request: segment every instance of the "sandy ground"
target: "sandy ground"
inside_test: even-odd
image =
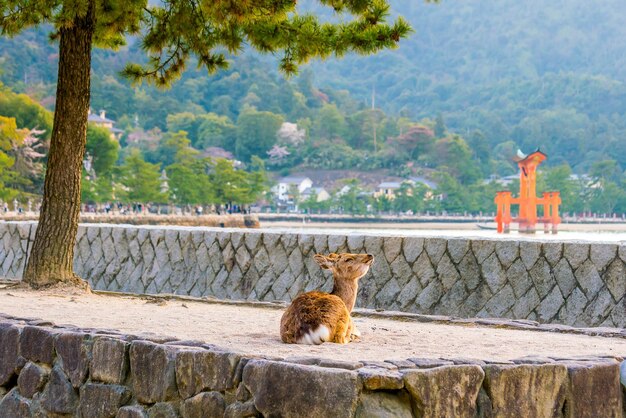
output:
[[[182,339],[200,340],[243,353],[286,357],[293,356],[311,356],[340,360],[371,360],[404,359],[414,357],[433,358],[459,357],[489,360],[509,360],[529,355],[552,356],[610,355],[626,356],[626,339],[464,326],[422,323],[370,318],[356,318],[355,321],[362,333],[362,341],[343,345],[325,343],[320,346],[286,345],[279,340],[278,330],[282,309],[229,305],[201,301],[177,300],[157,303],[136,297],[73,293],[61,290],[50,290],[43,292],[0,286],[0,312],[18,317],[39,318],[62,324],[71,324],[75,326],[114,329],[129,333],[150,332]]]

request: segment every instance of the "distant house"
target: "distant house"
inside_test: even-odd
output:
[[[409,179],[414,185],[421,184],[426,185],[429,189],[433,190],[437,189],[438,185],[438,183],[434,181],[421,177],[417,176],[419,177],[410,177]]]
[[[88,122],[100,127],[107,129],[111,135],[111,139],[118,141],[121,137],[124,131],[120,129],[114,127],[116,122],[110,119],[106,118],[106,114],[105,110],[100,110],[100,114],[93,114],[90,107],[88,117]]]
[[[408,183],[412,186],[419,184],[426,186],[429,190],[426,192],[425,197],[427,199],[431,199],[437,197],[431,192],[437,189],[437,183],[422,177],[412,177],[408,179],[401,182],[384,182],[379,184],[376,189],[374,193],[374,197],[377,198],[384,196],[389,200],[393,200],[396,196],[396,192],[401,188],[403,183]]]
[[[309,200],[313,195],[316,199],[316,202],[321,202],[329,200],[331,196],[324,188],[318,187],[311,187],[301,192],[302,200]]]
[[[288,201],[290,198],[289,193],[295,189],[302,195],[303,192],[313,186],[313,183],[311,179],[307,177],[284,177],[278,181],[276,185],[271,190],[279,201]]]
[[[402,182],[383,182],[378,185],[374,194],[374,197],[377,198],[384,196],[392,201],[395,197],[395,193],[401,186]]]

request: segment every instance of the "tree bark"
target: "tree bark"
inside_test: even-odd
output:
[[[85,284],[73,271],[73,259],[80,209],[82,163],[85,151],[87,122],[90,103],[90,78],[92,42],[95,26],[94,2],[90,2],[89,10],[85,16],[76,18],[72,26],[60,29],[60,55],[53,129],[44,186],[43,201],[38,225],[31,253],[29,257],[23,279],[33,287],[37,288],[61,282],[79,284]]]

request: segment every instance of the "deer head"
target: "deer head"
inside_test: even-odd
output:
[[[363,277],[368,271],[375,258],[369,254],[356,254],[344,253],[340,254],[332,253],[326,256],[321,254],[316,254],[314,257],[315,260],[322,269],[330,270],[335,278],[336,279],[353,280],[357,280]]]

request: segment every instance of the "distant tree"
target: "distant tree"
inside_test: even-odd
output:
[[[367,210],[368,199],[360,194],[362,190],[357,179],[352,179],[345,182],[345,185],[349,187],[346,192],[340,195],[337,200],[337,205],[341,207],[345,213],[360,215],[366,214]]]
[[[255,202],[270,190],[270,181],[267,174],[264,161],[258,157],[253,156],[250,164],[249,165],[249,171],[247,180],[250,190],[250,196],[241,203],[248,204]]]
[[[576,182],[571,179],[572,171],[568,164],[563,164],[558,166],[550,168],[540,174],[537,184],[539,192],[550,191],[558,191],[562,202],[560,208],[561,212],[574,212],[579,204],[578,200],[581,193],[580,188]]]
[[[143,158],[139,150],[134,149],[126,158],[123,164],[119,169],[119,181],[124,187],[121,197],[128,202],[147,203],[162,203],[167,201],[167,195],[161,192],[161,185],[159,165],[146,162]]]
[[[34,129],[24,129],[18,130],[18,138],[12,142],[12,148],[9,152],[9,156],[13,158],[14,162],[12,169],[16,174],[18,180],[15,185],[28,192],[35,193],[39,191],[39,187],[43,178],[44,166],[44,161],[47,143],[40,137],[46,133],[42,130],[38,130]]]
[[[3,35],[15,35],[32,26],[52,24],[54,38],[59,39],[59,65],[54,123],[40,218],[31,253],[24,274],[24,281],[36,287],[62,282],[81,282],[73,271],[73,252],[79,218],[82,159],[85,151],[88,109],[90,104],[91,54],[93,45],[115,49],[124,44],[126,35],[141,35],[140,45],[151,57],[144,66],[129,63],[124,73],[135,82],[146,80],[162,87],[180,77],[191,55],[197,56],[199,65],[213,71],[227,66],[224,50],[233,54],[241,51],[244,44],[265,53],[283,53],[279,66],[285,73],[295,73],[298,66],[312,58],[356,52],[366,54],[393,47],[411,31],[410,26],[400,18],[391,26],[386,24],[389,6],[385,0],[321,0],[322,4],[332,6],[336,12],[348,12],[357,19],[335,23],[321,23],[313,14],[299,15],[294,1],[270,0],[259,3],[223,1],[199,2],[188,0],[166,0],[148,5],[146,1],[65,0],[52,2],[19,0],[0,2],[0,29]],[[270,147],[265,145],[261,156]]]
[[[443,116],[442,114],[438,114],[436,118],[434,130],[435,137],[438,138],[442,138],[445,136],[447,132],[447,128],[444,121]]]
[[[89,125],[87,129],[86,151],[93,159],[93,168],[98,176],[110,174],[119,156],[119,144],[112,138],[108,129],[94,125]]]
[[[395,212],[406,212],[411,211],[415,213],[422,211],[425,206],[425,198],[428,188],[422,184],[413,184],[407,181],[402,182],[400,188],[395,193],[395,197],[391,202],[391,206]]]
[[[236,132],[236,128],[232,121],[226,116],[221,116],[214,113],[209,113],[197,118],[200,122],[198,129],[198,137],[197,142],[192,144],[199,149],[204,149],[210,147],[220,147],[232,152],[235,151]]]
[[[182,162],[197,158],[199,156],[199,152],[191,146],[191,142],[186,131],[180,131],[178,132],[168,132],[160,139],[160,146],[158,149],[158,161],[162,163],[163,166],[168,166],[176,162]]]
[[[170,188],[172,200],[176,203],[185,205],[188,204],[200,204],[205,205],[215,202],[215,196],[214,187],[211,183],[208,173],[210,162],[206,159],[189,160],[177,162],[167,167],[166,170],[169,180],[168,184]]]
[[[438,184],[436,193],[443,195],[443,200],[441,203],[442,209],[452,213],[463,213],[466,211],[473,212],[474,208],[471,200],[471,196],[467,188],[463,187],[454,177],[449,174],[444,172],[439,172],[436,177]]]
[[[409,159],[418,160],[421,156],[423,160],[427,155],[431,153],[435,142],[434,138],[435,136],[433,131],[427,127],[420,125],[413,125],[405,132],[397,137],[395,142],[399,145],[401,149],[407,153]]]
[[[214,164],[210,175],[209,176],[211,183],[215,189],[216,199],[217,203],[232,204],[248,203],[251,195],[251,187],[247,180],[247,175],[245,171],[235,169],[231,161],[224,159],[217,159]]]
[[[620,181],[622,176],[622,171],[618,164],[616,160],[601,160],[593,163],[590,171],[590,175],[595,179],[602,182],[612,182],[616,183]]]
[[[438,140],[435,144],[434,149],[434,160],[441,170],[444,166],[446,171],[454,176],[461,184],[466,185],[470,184],[480,178],[480,171],[473,157],[470,149],[464,139],[457,135],[452,135]]]
[[[316,116],[313,120],[312,135],[317,138],[327,139],[342,138],[346,133],[346,122],[343,114],[339,110],[335,104],[324,104],[317,112]]]
[[[277,133],[283,122],[282,116],[269,112],[260,112],[253,108],[246,108],[240,115],[237,121],[237,137],[235,149],[236,157],[245,162],[249,162],[253,156],[265,156],[277,141]]]
[[[7,88],[0,85],[0,116],[10,117],[15,118],[17,127],[22,128],[35,129],[45,131],[43,137],[47,139],[50,137],[52,130],[52,113],[47,110],[27,95],[14,93]]]
[[[7,201],[17,196],[18,191],[8,186],[7,183],[15,183],[17,176],[17,172],[10,170],[14,164],[14,159],[7,154],[13,147],[15,143],[19,143],[22,139],[22,136],[17,128],[16,123],[14,118],[9,118],[0,116],[0,199]]]

